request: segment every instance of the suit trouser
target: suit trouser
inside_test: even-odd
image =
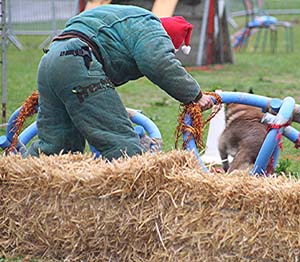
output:
[[[143,149],[128,117],[127,111],[114,87],[108,79],[103,70],[102,66],[91,53],[92,60],[87,63],[83,56],[76,54],[72,55],[72,50],[80,50],[83,46],[86,50],[87,44],[76,38],[54,42],[50,45],[49,50],[42,58],[39,66],[38,73],[39,108],[37,119],[38,135],[39,139],[32,144],[28,151],[30,155],[38,156],[40,151],[48,155],[69,152],[83,152],[85,147],[85,141],[92,145],[100,152],[102,156],[108,159],[117,158],[125,154],[129,156],[142,153]]]

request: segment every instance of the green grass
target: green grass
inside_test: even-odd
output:
[[[248,92],[249,88],[252,88],[256,94],[272,97],[283,98],[287,96],[291,96],[295,98],[296,102],[300,100],[299,82],[300,69],[299,65],[300,41],[300,28],[299,24],[295,24],[294,29],[294,42],[295,48],[292,53],[286,53],[284,46],[284,37],[283,32],[280,28],[278,37],[279,41],[277,54],[272,54],[269,49],[262,52],[260,48],[257,52],[253,52],[251,45],[255,38],[255,34],[248,47],[245,51],[234,53],[234,64],[229,64],[223,65],[221,69],[214,69],[213,66],[210,71],[195,70],[190,72],[200,84],[203,91],[212,91],[216,89],[221,89],[224,91],[232,91],[235,89],[242,92]],[[168,151],[174,148],[174,133],[176,128],[179,111],[179,103],[170,97],[157,87],[145,78],[140,79],[129,83],[117,88],[126,106],[132,108],[140,109],[156,123],[162,134],[164,142],[164,150]],[[45,36],[18,36],[25,49],[21,51],[11,44],[8,46],[7,59],[7,118],[13,113],[36,88],[36,74],[39,61],[43,53],[39,45],[45,40]],[[300,152],[293,148],[293,144],[284,140],[284,149],[281,153],[280,159],[291,159],[291,163],[288,167],[288,171],[297,173],[300,168],[296,157]],[[243,20],[238,20],[242,27]],[[292,16],[291,20],[296,20]]]

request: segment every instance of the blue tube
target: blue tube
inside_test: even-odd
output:
[[[300,141],[298,141],[300,137],[299,131],[298,131],[294,128],[291,126],[287,126],[289,127],[284,128],[283,135],[288,138],[288,139],[294,143],[298,143]]]
[[[134,110],[134,114],[130,118],[133,122],[137,124],[135,130],[139,136],[145,135],[146,130],[151,138],[156,138],[161,139],[162,137],[160,132],[155,123],[138,111]],[[12,140],[15,133],[16,132],[12,131],[15,126],[15,122],[19,114],[21,107],[13,113],[9,119],[8,124],[6,131],[6,136],[0,137],[0,146],[4,149],[10,146]],[[17,150],[21,148],[24,152],[24,146],[37,134],[37,130],[36,121],[29,126],[20,134],[19,138],[19,142],[17,146]],[[96,156],[94,157],[98,157],[102,154],[96,150],[94,146],[90,145],[89,144],[91,152]]]
[[[267,108],[271,100],[272,99],[264,96],[240,92],[221,92],[217,94],[221,97],[223,103],[233,103],[244,104],[253,106],[261,108],[265,112]]]
[[[274,150],[272,157],[273,157],[273,161],[272,166],[273,170],[276,168],[278,161],[280,153],[280,148],[278,144],[277,144]]]
[[[219,94],[222,100],[222,103],[235,103],[249,105],[262,108],[260,109],[265,112],[270,108],[275,111],[279,111],[276,117],[276,124],[285,124],[290,118],[293,113],[295,106],[295,102],[293,98],[289,97],[285,98],[283,101],[279,99],[275,98],[272,99],[267,97],[251,94],[238,92],[221,92],[217,94]],[[254,166],[250,173],[252,174],[257,173],[261,174],[265,172],[269,161],[271,156],[275,154],[277,160],[278,156],[274,151],[277,144],[276,138],[278,132],[276,129],[270,131],[267,135],[259,154]],[[189,142],[188,149],[194,152],[199,160],[201,162],[198,151],[196,147],[193,137]],[[188,124],[190,120],[187,117],[185,124]],[[283,127],[278,131],[283,133]],[[189,136],[184,134],[185,139]],[[211,98],[216,102],[214,97]]]
[[[273,98],[272,100],[271,98],[270,105],[271,109],[275,112],[278,112],[282,104],[282,100],[281,100],[277,98]]]
[[[95,147],[89,144],[89,147],[91,151],[94,156],[94,158],[99,158],[101,155],[102,154],[98,151],[97,151]]]
[[[260,150],[254,165],[251,171],[250,170],[250,174],[265,174],[266,172],[267,166],[269,162],[271,156],[277,144],[276,140],[277,134],[277,129],[271,129],[268,133]]]
[[[283,128],[283,132],[282,134],[288,139],[292,142],[296,144],[300,143],[299,142],[300,135],[299,131],[294,128],[293,127],[289,125],[289,126]],[[264,118],[263,116],[262,122],[266,124],[270,124],[274,123],[276,116],[269,113],[265,113]]]
[[[225,92],[227,91],[218,93],[222,100],[222,103],[227,103],[225,104],[232,103],[245,104],[261,108],[263,112],[266,112],[269,107],[273,109],[275,112],[279,112],[278,111],[281,106],[283,102],[281,99],[277,98],[271,98],[263,96],[248,93],[238,92]],[[294,114],[300,117],[300,105],[295,103],[294,108]],[[215,97],[211,96],[212,100],[216,103]]]
[[[139,135],[140,138],[144,136],[146,132],[145,129],[140,125],[138,125],[134,127],[135,132]]]
[[[235,103],[249,105],[261,108],[265,112],[266,112],[272,100],[272,99],[267,97],[253,94],[238,92],[221,92],[217,94],[221,97],[223,103]],[[255,167],[255,173],[258,169],[260,174],[262,172],[266,169],[266,165],[262,165],[269,162],[264,162],[265,158],[269,159],[274,150],[274,146],[271,142],[276,139],[276,129],[275,132],[271,133],[265,143],[265,147],[264,151],[270,152],[270,155],[265,155],[260,157],[259,165]],[[192,137],[187,145],[187,149],[194,152],[199,160],[201,166],[203,166],[203,162],[200,157],[194,140]],[[278,106],[282,101],[277,99],[273,101],[274,107]],[[189,116],[184,120],[186,125],[191,124],[191,120]],[[189,134],[183,134],[185,140]],[[214,97],[211,98],[216,102]]]
[[[204,172],[208,172],[208,170],[200,156],[194,139],[192,136],[192,138],[188,140],[189,136],[190,136],[190,132],[183,132],[183,140],[188,142],[185,145],[185,149],[194,153],[198,160],[200,165],[202,168]],[[189,114],[186,114],[184,118],[184,123],[187,125],[192,126],[192,120]]]
[[[260,150],[256,160],[253,168],[250,173],[251,174],[261,174],[266,173],[267,166],[270,160],[270,159],[274,152],[275,148],[278,144],[277,137],[278,132],[283,133],[283,127],[282,127],[278,129],[276,128],[272,128],[268,133]],[[295,101],[294,99],[290,97],[286,97],[283,101],[282,105],[279,110],[277,115],[275,116],[273,124],[278,125],[283,125],[287,123],[291,117],[292,116],[295,105]]]
[[[9,142],[6,136],[4,135],[0,137],[0,147],[4,150],[10,146],[11,144],[10,140]]]
[[[160,132],[158,128],[153,121],[140,112],[136,110],[131,109],[130,112],[131,112],[130,117],[131,121],[137,125],[138,126],[134,127],[135,131],[140,137],[144,135],[146,130],[150,138],[154,138],[161,139],[162,137]],[[91,152],[95,155],[95,159],[101,156],[101,152],[97,151],[95,147],[91,145],[89,145]]]
[[[15,122],[17,118],[22,107],[19,107],[18,109],[14,111],[14,112],[9,119],[8,122],[6,130],[6,139],[3,138],[2,140],[3,146],[7,146],[6,147],[2,149],[5,149],[9,147],[10,147],[12,140],[13,142],[13,137],[15,133],[15,129],[14,131],[15,126]],[[26,148],[24,144],[19,141],[18,141],[16,145],[16,151],[21,153],[22,155],[26,150]]]
[[[132,122],[143,127],[151,138],[156,138],[160,139],[162,138],[161,134],[159,130],[152,120],[151,120],[143,114],[137,111],[135,111],[133,115],[130,118]]]
[[[290,97],[286,97],[283,101],[282,106],[281,106],[279,111],[277,115],[276,114],[276,118],[280,118],[279,117],[283,118],[285,122],[284,121],[284,125],[287,121],[288,122],[292,115],[295,107],[295,102],[294,98]],[[280,122],[279,123],[280,125]]]
[[[27,145],[30,140],[37,135],[37,128],[36,121],[34,122],[23,131],[19,136],[19,141],[25,145]]]
[[[24,151],[24,147],[37,133],[36,123],[35,122],[28,127],[20,134],[19,139],[20,143],[17,144],[17,150],[22,149],[22,151]],[[9,143],[6,148],[9,147],[13,139],[13,137],[15,133],[14,129],[16,120],[22,108],[23,107],[19,107],[18,109],[14,111],[14,112],[9,119],[8,122],[6,130],[6,138]]]
[[[18,109],[14,111],[14,112],[9,119],[8,122],[6,130],[6,136],[8,141],[11,142],[12,142],[14,134],[15,134],[15,131],[12,130],[15,128],[15,122],[17,118],[22,107],[19,107]]]

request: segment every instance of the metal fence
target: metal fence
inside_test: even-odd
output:
[[[269,14],[275,15],[276,14],[300,14],[300,0],[265,0],[263,8]],[[243,0],[226,0],[230,16],[233,17],[241,16],[245,15],[245,10],[243,2]],[[256,2],[255,0],[254,3]]]
[[[10,40],[17,48],[22,49],[22,44],[18,39],[16,35],[26,34],[31,35],[48,35],[48,38],[40,45],[42,46],[48,44],[48,41],[63,28],[67,19],[78,13],[79,4],[78,0],[0,0],[1,14],[1,81],[2,87],[1,86],[2,113],[2,124],[5,125],[6,121],[7,83],[7,61],[6,52],[7,44]]]
[[[69,18],[78,12],[79,4],[79,0],[7,0],[7,8],[8,26],[11,32],[15,34],[28,34],[32,35],[37,34],[42,34],[47,35],[60,29],[63,28],[64,22]],[[268,11],[269,14],[300,14],[300,0],[264,0],[264,9]],[[241,16],[245,14],[244,6],[242,0],[226,0],[229,17],[233,18],[237,16]]]
[[[27,34],[30,35],[50,35],[57,32],[58,30],[62,29],[66,20],[74,15],[78,12],[78,0],[7,0],[7,17],[8,27],[11,32],[17,35]]]

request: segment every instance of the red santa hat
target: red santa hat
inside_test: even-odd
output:
[[[193,25],[189,23],[181,16],[174,16],[172,17],[166,17],[160,18],[161,21],[163,26],[167,33],[170,37],[176,50],[177,50],[181,47],[183,53],[187,55],[189,54],[191,49],[190,42],[192,33]],[[182,48],[181,46],[183,44]]]

